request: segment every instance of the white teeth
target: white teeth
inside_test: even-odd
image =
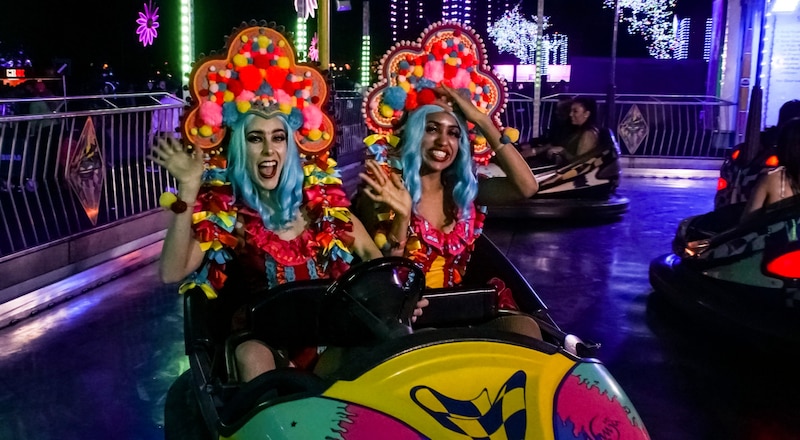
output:
[[[264,167],[275,166],[277,165],[277,161],[273,160],[271,161],[267,161],[261,162],[259,166]]]
[[[436,159],[441,160],[445,159],[447,157],[447,153],[443,151],[439,150],[431,150],[431,153]]]

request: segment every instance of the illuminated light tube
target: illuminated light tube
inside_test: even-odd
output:
[[[180,54],[181,52],[180,62],[181,82],[186,84],[192,68],[191,64],[194,51],[194,42],[193,33],[194,35],[193,19],[192,0],[180,0],[180,10],[181,14],[180,29]]]
[[[794,12],[797,8],[800,0],[775,0],[772,8],[771,12]]]

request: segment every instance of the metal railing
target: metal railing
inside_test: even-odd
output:
[[[0,260],[8,255],[85,232],[157,208],[159,194],[176,183],[173,178],[145,158],[156,137],[174,130],[184,106],[182,101],[166,93],[140,93],[135,94],[0,100],[4,113],[0,118]],[[709,97],[620,95],[616,102],[617,132],[624,154],[637,156],[702,157],[720,157],[731,145],[733,136],[721,131],[718,121],[733,103]],[[363,139],[367,134],[361,113],[362,94],[338,91],[334,97],[333,104],[338,127],[337,145],[333,152],[340,166],[356,169],[364,157]],[[533,133],[533,99],[512,92],[503,120],[504,125],[519,128],[523,142],[547,132],[560,96],[545,97],[541,102],[540,133]],[[102,158],[103,178],[97,185],[95,198],[75,186],[75,181],[93,174],[80,168],[82,151],[87,148],[86,139],[80,137],[89,119],[95,128],[97,150]],[[629,115],[635,105],[648,129],[636,149],[630,147],[618,127],[630,122]],[[599,119],[604,121],[605,97],[597,95]],[[47,113],[32,113],[31,108],[49,108]]]
[[[0,100],[0,105],[7,109],[11,116],[0,116],[0,258],[88,231],[157,208],[159,194],[176,182],[145,158],[156,138],[174,130],[184,103],[179,99],[166,93],[106,95],[15,100]],[[31,113],[32,103],[47,106],[53,111],[40,114]],[[94,128],[95,138],[86,137],[88,120]]]
[[[720,122],[727,118],[735,103],[707,96],[627,95],[617,95],[615,103],[614,130],[619,140],[623,155],[629,156],[686,158],[691,157],[716,158],[723,157],[726,151],[733,146],[734,132],[724,129],[725,125]],[[502,118],[504,125],[519,128],[522,141],[542,136],[547,134],[555,117],[556,106],[561,99],[574,97],[578,95],[554,95],[542,98],[538,133],[534,133],[533,120],[533,98],[511,92],[507,108]],[[595,99],[598,104],[598,121],[606,121],[607,105],[605,95],[583,94]]]

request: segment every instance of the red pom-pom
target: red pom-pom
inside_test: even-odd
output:
[[[444,78],[447,79],[452,79],[456,75],[458,71],[458,67],[447,64],[445,64],[444,67]]]
[[[237,80],[232,79],[228,81],[227,88],[234,96],[238,96],[241,92],[243,90],[243,86],[241,82]]]
[[[455,29],[453,32],[453,36],[458,37],[462,36],[461,35],[461,30],[459,29]]]
[[[406,100],[404,106],[406,110],[411,111],[418,107],[417,94],[414,90],[410,90],[407,94]]]
[[[417,101],[418,105],[423,105],[432,104],[437,98],[435,93],[432,89],[426,88],[421,90],[417,94]]]
[[[254,65],[251,64],[244,67],[239,71],[239,80],[243,86],[245,90],[254,91],[258,89],[262,82],[262,78],[258,68]]]
[[[253,59],[253,65],[260,69],[266,69],[270,67],[270,59],[267,55],[263,55],[259,54],[260,55],[256,55]]]

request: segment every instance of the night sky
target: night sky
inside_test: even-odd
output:
[[[68,84],[86,77],[103,62],[111,65],[120,80],[140,86],[157,71],[177,69],[178,49],[178,0],[161,0],[154,2],[159,8],[159,35],[152,46],[144,47],[137,41],[135,21],[143,7],[143,0],[87,0],[79,1],[35,0],[11,1],[0,16],[0,52],[7,53],[22,48],[37,68],[42,69],[54,65],[59,66],[65,59],[70,61]],[[289,0],[195,0],[197,53],[207,53],[222,49],[225,36],[242,22],[256,18],[291,25],[294,19],[293,2]],[[608,57],[610,53],[612,10],[602,8],[602,0],[545,0],[545,14],[551,16],[552,29],[570,36],[570,56]],[[357,62],[360,43],[361,15],[361,0],[352,0],[353,10],[348,12],[332,12],[331,60],[335,62]],[[376,57],[384,53],[390,45],[388,32],[376,32],[375,18],[388,16],[388,0],[372,0],[373,30],[373,53]],[[618,57],[648,57],[647,50],[641,37],[628,35],[620,26]],[[712,0],[679,0],[677,10],[679,16],[696,15],[701,20],[710,15]],[[525,14],[536,14],[535,0],[526,0],[522,3]]]

